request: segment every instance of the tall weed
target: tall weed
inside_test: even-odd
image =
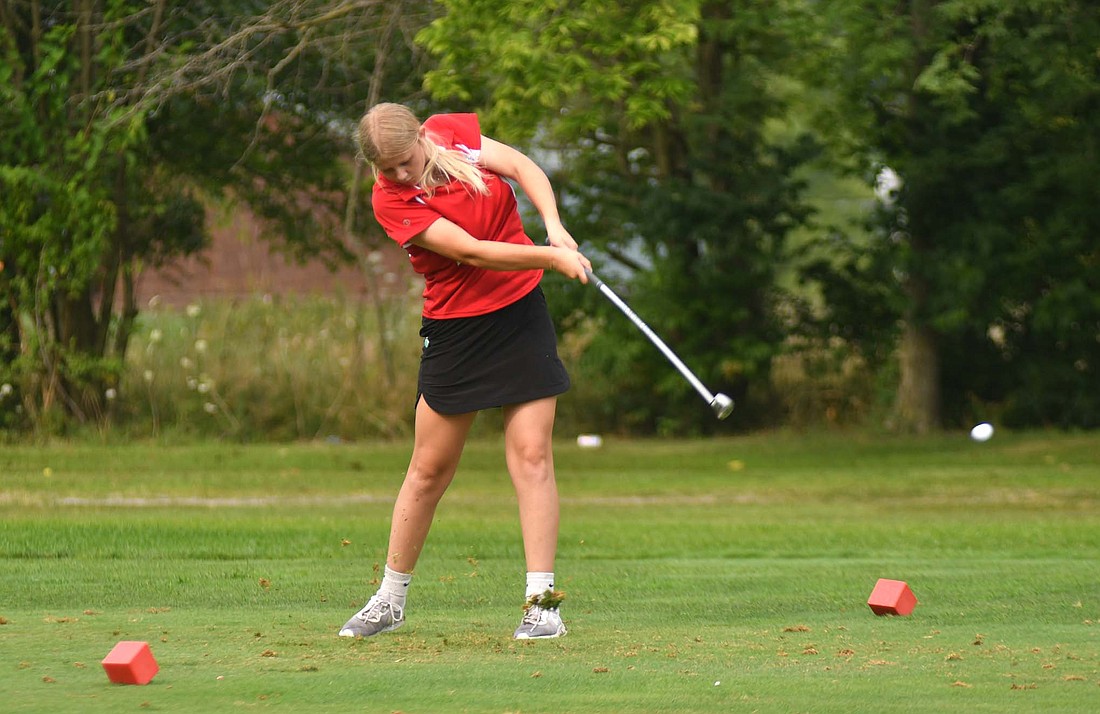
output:
[[[394,438],[410,433],[420,346],[418,305],[410,300],[394,301],[383,314],[386,323],[379,325],[379,313],[367,303],[344,296],[303,296],[277,297],[258,295],[242,299],[197,301],[181,309],[154,305],[143,312],[127,358],[125,376],[115,401],[116,421],[130,435],[180,435],[215,436],[243,440],[284,440]]]

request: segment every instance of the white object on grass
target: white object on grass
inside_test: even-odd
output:
[[[984,442],[988,440],[993,436],[994,430],[993,426],[988,423],[984,422],[978,424],[971,429],[970,435],[973,440],[980,442]]]

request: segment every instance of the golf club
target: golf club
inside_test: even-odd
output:
[[[732,399],[723,393],[711,393],[687,366],[683,362],[663,341],[627,304],[616,295],[613,290],[590,270],[586,270],[587,277],[600,291],[607,298],[627,316],[641,331],[665,356],[673,364],[709,405],[720,420],[726,418],[733,411],[734,403]]]

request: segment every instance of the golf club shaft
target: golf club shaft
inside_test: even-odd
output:
[[[666,357],[705,400],[711,405],[716,398],[683,362],[645,322],[598,277],[590,270],[586,270],[587,276],[607,298],[627,316],[639,329]]]

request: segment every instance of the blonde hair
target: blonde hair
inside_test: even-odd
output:
[[[489,190],[480,168],[473,164],[463,152],[442,148],[421,132],[421,124],[414,114],[405,106],[392,103],[381,103],[372,107],[360,120],[355,137],[361,158],[371,163],[377,177],[377,164],[403,157],[414,149],[419,141],[425,156],[424,172],[415,182],[431,196],[436,188],[455,180],[482,195],[487,195]]]

